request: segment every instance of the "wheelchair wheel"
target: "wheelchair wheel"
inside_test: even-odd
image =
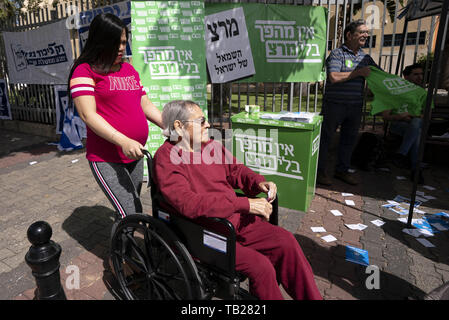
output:
[[[124,218],[118,225],[112,240],[111,256],[115,274],[126,299],[131,300],[173,300],[198,299],[201,295],[200,282],[196,267],[186,248],[165,224],[149,216],[135,214]]]

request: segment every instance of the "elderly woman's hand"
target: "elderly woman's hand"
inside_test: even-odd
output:
[[[260,215],[264,217],[264,219],[268,221],[272,212],[272,206],[266,199],[262,198],[249,198],[250,209],[249,212],[251,214]]]
[[[267,199],[270,203],[272,203],[276,197],[277,189],[277,187],[275,183],[270,181],[270,182],[265,181],[260,183],[259,182],[259,187],[262,192],[267,193],[268,196]]]

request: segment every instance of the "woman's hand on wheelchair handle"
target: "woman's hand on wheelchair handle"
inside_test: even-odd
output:
[[[260,215],[264,217],[264,219],[268,221],[272,212],[272,206],[266,199],[262,198],[249,198],[250,209],[249,212],[251,214]]]
[[[264,181],[258,184],[261,191],[268,194],[267,201],[268,199],[269,203],[272,203],[276,197],[277,189],[277,187],[275,183],[270,181],[271,182]]]

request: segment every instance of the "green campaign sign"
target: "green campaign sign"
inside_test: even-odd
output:
[[[396,75],[390,74],[371,66],[371,70],[370,74],[366,79],[369,88],[372,92],[374,96],[374,100],[372,102],[371,114],[373,115],[386,110],[391,110],[395,113],[400,113],[407,112],[414,116],[420,116],[427,97],[427,91],[424,89]]]
[[[233,46],[231,51],[228,45],[220,45],[220,42],[230,41],[233,37],[241,36],[243,23],[241,23],[240,11],[230,9],[243,8],[245,27],[247,31],[255,69],[255,74],[242,80],[246,82],[305,82],[324,81],[326,76],[324,69],[325,57],[327,50],[326,34],[327,28],[327,9],[317,6],[274,5],[251,3],[226,4],[218,3],[208,3],[206,7],[206,47],[208,51],[208,61],[211,78],[218,75],[222,79],[227,79],[225,74],[244,68],[246,59],[245,53],[248,49],[247,44],[241,40],[241,49]],[[220,17],[218,13],[223,13]]]
[[[166,103],[173,100],[191,100],[197,102],[207,117],[207,104],[206,87],[207,81],[204,34],[204,0],[195,1],[131,1],[131,7],[132,53],[133,65],[139,73],[144,87],[151,101],[161,110]],[[150,122],[149,127],[149,137],[146,147],[153,154],[165,140],[160,128]]]

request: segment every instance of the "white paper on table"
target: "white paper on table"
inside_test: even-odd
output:
[[[311,230],[314,232],[326,232],[325,228],[321,227],[311,227]]]
[[[420,196],[425,196],[425,193],[422,191],[416,191],[416,194]]]
[[[379,227],[383,225],[384,223],[385,225],[385,222],[379,219],[376,220],[374,220],[370,222]]]
[[[342,193],[343,198],[344,197],[349,196],[355,196],[351,193]]]
[[[320,238],[327,242],[330,242],[338,240],[333,236],[331,235],[326,235],[328,236],[324,236]]]
[[[345,200],[346,204],[348,205],[355,206],[355,204],[353,200]]]
[[[418,238],[417,241],[418,241],[423,245],[426,247],[436,247],[433,244],[426,239],[420,238]]]
[[[431,191],[435,190],[435,188],[431,186],[425,185],[422,187],[425,188]]]
[[[330,210],[333,215],[336,216],[342,216],[343,214],[338,210]]]
[[[437,199],[436,197],[429,195],[425,196],[427,195],[422,196],[428,200],[432,200]]]

